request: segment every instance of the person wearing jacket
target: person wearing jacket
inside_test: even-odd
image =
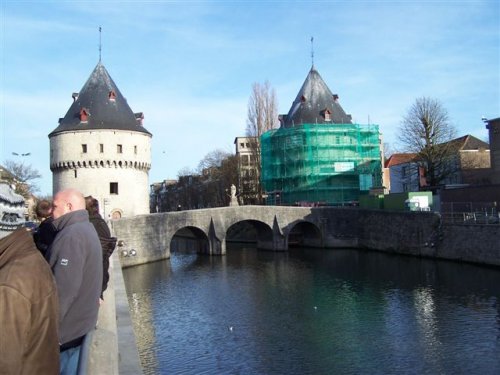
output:
[[[49,266],[35,246],[31,235],[26,228],[20,228],[0,240],[0,374],[41,374],[54,375],[59,373],[58,307],[58,297],[56,284]]]
[[[75,189],[69,189],[58,192],[55,196],[53,203],[53,225],[58,232],[47,254],[49,264],[54,274],[58,290],[59,302],[59,330],[61,374],[76,374],[81,345],[85,335],[95,328],[97,320],[102,281],[102,263],[101,246],[96,232],[89,220],[83,195]]]
[[[91,196],[87,196],[85,199],[86,208],[89,214],[89,220],[96,230],[101,244],[103,264],[103,278],[102,289],[100,298],[103,300],[103,294],[107,287],[109,279],[109,259],[113,252],[117,241],[116,237],[112,237],[108,226],[104,219],[101,216],[99,212],[99,201]]]
[[[34,241],[36,246],[40,251],[44,257],[49,247],[53,241],[57,233],[55,229],[52,224],[53,220],[52,215],[52,203],[45,199],[38,202],[36,206],[35,211],[37,217],[40,221],[40,224],[33,234]]]

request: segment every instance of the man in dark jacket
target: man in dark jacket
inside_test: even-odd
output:
[[[61,374],[76,374],[81,344],[85,335],[94,329],[97,321],[100,294],[102,283],[102,260],[100,243],[96,232],[89,220],[83,195],[75,189],[69,189],[58,192],[54,198],[52,215],[54,219],[53,224],[58,233],[47,254],[49,263],[55,276],[59,298],[59,331],[61,356]]]
[[[109,279],[109,259],[113,252],[116,245],[116,237],[112,237],[109,228],[107,224],[101,216],[99,212],[99,205],[98,200],[88,195],[85,199],[86,208],[89,214],[89,220],[96,230],[101,244],[103,263],[103,279],[101,295],[101,299],[103,299],[103,294],[107,287]]]
[[[17,230],[0,240],[0,374],[41,374],[54,375],[59,374],[58,308],[57,290],[55,282],[49,266],[35,246],[31,235],[24,227]]]

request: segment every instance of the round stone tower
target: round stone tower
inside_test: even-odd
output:
[[[50,166],[53,176],[53,194],[68,188],[76,188],[86,196],[91,195],[99,201],[101,213],[105,219],[111,218],[116,219],[122,217],[149,213],[149,188],[148,175],[151,164],[151,134],[142,126],[143,114],[133,112],[100,61],[79,93],[73,93],[73,102],[65,116],[59,120],[59,126],[49,134],[50,146]]]

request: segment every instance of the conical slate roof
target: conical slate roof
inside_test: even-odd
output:
[[[102,63],[100,61],[79,93],[73,95],[74,101],[64,118],[60,119],[58,127],[49,134],[49,137],[58,133],[66,131],[101,129],[111,129],[135,131],[150,134],[140,123],[136,118],[136,116],[119,90]]]
[[[342,124],[351,123],[351,116],[346,114],[338,102],[338,95],[334,96],[320,75],[313,66],[308,74],[305,81],[296,97],[288,114],[284,119],[284,127],[288,128],[304,124],[310,124],[321,123],[328,124],[337,123]]]

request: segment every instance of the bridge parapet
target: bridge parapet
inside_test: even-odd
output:
[[[213,255],[224,255],[226,251],[226,237],[230,227],[243,221],[251,224],[257,230],[257,248],[275,251],[286,251],[290,244],[298,240],[301,245],[306,246],[337,248],[350,248],[363,247],[391,251],[395,248],[401,248],[419,252],[423,254],[427,251],[426,247],[437,228],[436,224],[440,217],[434,213],[389,212],[378,210],[366,210],[357,208],[325,207],[316,208],[280,206],[234,206],[217,208],[161,213],[125,218],[112,222],[113,231],[118,238],[122,264],[123,267],[169,258],[172,240],[175,235],[187,229],[198,242],[198,252]]]

